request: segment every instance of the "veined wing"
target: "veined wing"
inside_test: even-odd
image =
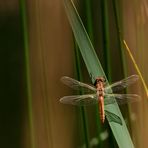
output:
[[[139,79],[139,76],[137,75],[132,75],[120,81],[114,83],[108,86],[106,86],[105,91],[106,92],[108,92],[109,89],[112,89],[114,93],[115,92],[121,90],[125,88],[129,85],[133,84],[135,82]]]
[[[77,95],[69,96],[65,96],[60,99],[60,102],[65,104],[69,104],[81,106],[92,105],[97,103],[98,102],[97,95],[95,94],[89,94],[85,95]]]
[[[117,101],[118,104],[121,105],[127,103],[131,103],[136,102],[141,100],[141,97],[139,95],[135,94],[105,94],[104,104],[106,105],[109,104],[115,103]]]
[[[93,86],[80,82],[72,78],[65,76],[64,75],[61,79],[62,82],[68,86],[76,90],[81,90],[85,92],[93,92],[91,91],[96,92],[96,88]]]

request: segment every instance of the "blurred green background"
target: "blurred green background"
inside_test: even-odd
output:
[[[75,44],[70,26],[61,0],[52,1],[46,0],[32,0],[28,1],[22,0],[18,1],[16,0],[10,1],[6,0],[0,2],[0,29],[1,73],[1,94],[0,113],[1,117],[0,128],[0,147],[7,148],[82,148],[99,148],[107,148],[118,147],[109,126],[107,122],[103,125],[98,126],[96,122],[96,111],[93,106],[82,109],[77,107],[64,105],[59,103],[59,99],[63,96],[73,94],[72,90],[63,85],[59,79],[64,75],[77,78],[78,72],[76,66],[79,64],[82,80],[87,83],[92,83],[88,75],[84,62],[79,54],[79,63],[76,62],[77,58]],[[131,60],[125,49],[121,45],[119,34],[125,39],[136,61],[147,84],[148,80],[147,59],[148,49],[147,37],[148,31],[148,2],[145,0],[134,0],[130,1],[124,0],[116,1],[96,0],[94,1],[86,0],[76,2],[76,6],[78,10],[92,41],[102,65],[110,82],[116,81],[122,79],[126,76],[137,73]],[[126,120],[131,137],[136,148],[147,148],[148,142],[148,118],[147,116],[148,110],[146,93],[140,80],[127,91],[130,93],[136,93],[142,96],[142,102],[129,105],[124,105],[121,110]],[[104,140],[97,141],[100,134],[104,135]],[[88,120],[84,120],[83,111]],[[107,31],[104,27],[107,20]],[[105,40],[105,36],[108,36],[108,41]],[[120,33],[117,27],[120,26]],[[99,129],[99,136],[97,129]]]

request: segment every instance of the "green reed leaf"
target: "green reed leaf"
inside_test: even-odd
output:
[[[106,78],[105,74],[99,60],[96,54],[92,44],[86,31],[83,24],[75,7],[72,1],[68,0],[65,0],[64,3],[65,9],[70,23],[76,40],[78,45],[84,61],[86,65],[88,71],[92,79],[92,82],[95,82],[94,81],[93,77],[102,76],[103,76]],[[117,104],[115,102],[114,104],[106,105],[104,109],[115,114],[121,119],[122,123],[122,125],[114,122],[109,122],[109,124],[111,128],[117,142],[120,148],[127,148],[125,147],[133,148],[134,146],[133,144],[130,136],[123,118],[119,108]],[[112,91],[111,89],[110,92]],[[108,84],[108,81],[107,82]]]

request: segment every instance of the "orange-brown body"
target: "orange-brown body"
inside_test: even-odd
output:
[[[98,102],[99,106],[100,118],[102,123],[104,123],[105,119],[104,103],[104,83],[105,79],[102,77],[98,78],[97,78],[94,85],[96,86],[97,90]]]

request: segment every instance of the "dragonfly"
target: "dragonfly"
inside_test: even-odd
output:
[[[98,103],[100,115],[100,119],[103,124],[105,120],[105,116],[107,117],[110,122],[113,122],[111,121],[118,123],[122,125],[122,121],[121,121],[120,117],[104,109],[104,106],[107,105],[115,103],[117,103],[120,105],[127,103],[131,103],[134,102],[139,101],[141,97],[139,95],[135,94],[118,94],[114,92],[116,92],[124,89],[128,86],[136,82],[139,78],[139,76],[137,75],[132,75],[124,79],[111,84],[112,85],[106,85],[106,79],[103,77],[97,77],[95,80],[94,85],[87,84],[76,80],[72,78],[65,76],[64,75],[61,79],[62,82],[73,89],[78,90],[80,90],[87,93],[88,94],[77,95],[65,96],[60,99],[60,101],[61,103],[74,105],[80,106],[84,106],[96,104]]]

